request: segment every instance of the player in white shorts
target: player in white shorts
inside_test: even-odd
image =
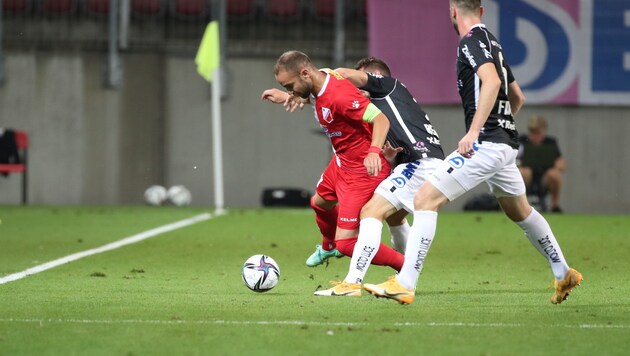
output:
[[[481,22],[482,9],[480,0],[450,0],[450,13],[452,22],[460,38],[457,62],[458,87],[465,113],[466,135],[459,141],[457,150],[449,155],[417,193],[414,199],[414,219],[407,241],[404,264],[400,272],[382,284],[365,284],[364,288],[376,296],[393,299],[403,304],[410,304],[414,300],[417,281],[436,231],[438,210],[443,206],[483,182],[487,182],[506,215],[522,229],[531,243],[549,263],[555,278],[555,291],[551,298],[551,303],[558,304],[566,299],[570,291],[582,281],[582,274],[568,266],[558,243],[545,218],[529,205],[525,193],[525,186],[515,162],[518,145],[518,136],[513,119],[524,103],[525,98],[509,67],[505,61],[501,45]]]
[[[356,66],[357,70],[347,69],[336,69],[340,74],[368,93],[371,100],[390,120],[390,130],[387,141],[394,147],[385,144],[385,154],[389,161],[394,159],[393,155],[398,152],[394,169],[391,175],[382,181],[367,204],[361,209],[359,234],[353,251],[348,273],[344,280],[328,289],[315,291],[315,295],[324,296],[360,296],[362,281],[374,257],[379,250],[383,220],[387,219],[391,231],[398,229],[392,236],[392,247],[401,252],[405,251],[406,239],[397,239],[396,236],[407,236],[409,227],[404,218],[408,212],[413,212],[413,199],[418,190],[434,170],[442,161],[444,155],[440,145],[438,134],[433,128],[426,114],[404,85],[390,75],[390,71],[384,61],[372,57],[361,60]],[[392,224],[402,220],[402,224]]]

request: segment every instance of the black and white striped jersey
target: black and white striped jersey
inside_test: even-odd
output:
[[[514,148],[518,148],[518,135],[513,118],[508,94],[509,86],[514,80],[512,72],[505,60],[501,46],[495,37],[481,24],[474,26],[460,41],[458,50],[457,67],[457,83],[465,114],[466,131],[469,130],[478,105],[480,88],[483,84],[476,73],[479,67],[488,62],[493,63],[501,80],[501,86],[493,108],[479,135],[479,142],[487,141],[507,144]]]
[[[395,78],[368,73],[368,80],[366,86],[361,89],[370,93],[371,100],[388,118],[390,122],[390,128],[387,138],[393,147],[402,147],[403,151],[396,156],[396,164],[411,162],[425,157],[445,158],[440,143],[439,135],[433,127],[427,115],[404,85]]]

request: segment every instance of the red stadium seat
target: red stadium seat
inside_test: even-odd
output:
[[[256,8],[253,0],[229,0],[227,6],[227,14],[230,19],[240,19],[251,18],[255,16],[256,12]]]
[[[315,17],[322,19],[334,19],[336,11],[336,0],[313,0],[313,10]]]
[[[77,8],[77,2],[74,0],[41,0],[40,5],[40,9],[43,13],[48,14],[52,14],[57,15],[74,13]]]
[[[29,12],[32,7],[31,0],[2,0],[3,13],[24,13]]]
[[[132,0],[131,5],[131,11],[133,15],[141,17],[153,17],[162,15],[164,12],[164,4],[162,0]]]
[[[175,17],[191,20],[194,19],[199,19],[207,16],[209,12],[208,5],[207,1],[201,0],[172,0],[171,3],[171,11]]]
[[[85,5],[85,9],[86,9],[88,13],[98,14],[102,15],[105,14],[109,14],[110,2],[110,0],[86,0]]]
[[[285,20],[294,20],[299,18],[301,14],[301,8],[299,0],[267,0],[265,8],[268,16],[274,19]]]
[[[15,146],[18,152],[19,162],[13,163],[0,163],[0,174],[21,173],[22,175],[22,204],[26,204],[28,199],[27,173],[27,166],[28,136],[26,132],[17,130],[15,132]]]

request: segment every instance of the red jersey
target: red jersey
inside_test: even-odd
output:
[[[322,70],[327,76],[324,84],[315,101],[315,109],[317,118],[322,128],[330,139],[335,152],[340,162],[340,166],[352,170],[365,171],[364,160],[371,145],[372,135],[372,126],[363,120],[364,112],[370,103],[369,99],[365,98],[353,84],[332,70]]]

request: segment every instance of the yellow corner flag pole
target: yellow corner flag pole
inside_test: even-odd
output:
[[[220,67],[220,48],[219,25],[218,21],[211,21],[207,26],[195,58],[195,62],[197,66],[197,71],[207,82],[212,82],[215,70]]]
[[[221,124],[221,89],[220,48],[219,25],[218,21],[211,21],[207,26],[198,50],[195,60],[197,67],[197,72],[207,81],[212,83],[212,95],[211,101],[212,115],[212,136],[213,158],[214,195],[215,209],[217,214],[224,214],[224,197],[222,139],[221,135],[222,131]]]

